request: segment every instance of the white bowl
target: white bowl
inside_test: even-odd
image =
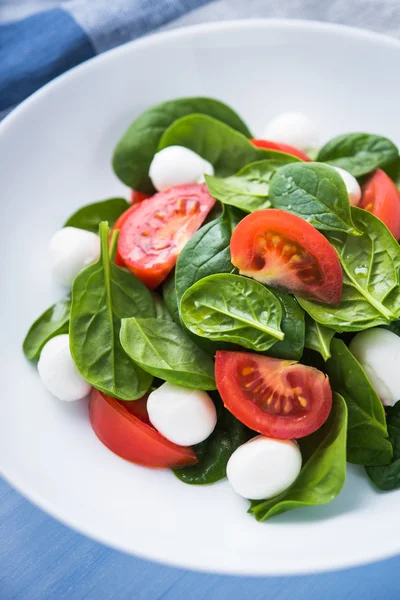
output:
[[[267,575],[301,573],[350,566],[393,555],[400,550],[400,492],[378,494],[360,468],[349,467],[347,484],[339,497],[330,505],[294,511],[260,524],[246,513],[248,502],[235,495],[226,482],[207,487],[187,487],[167,471],[154,471],[135,466],[110,453],[97,439],[89,426],[86,402],[64,404],[44,392],[35,369],[22,356],[21,343],[28,326],[61,292],[52,287],[46,264],[47,241],[70,213],[83,204],[127,192],[111,171],[110,158],[114,145],[128,124],[146,107],[166,99],[189,95],[207,95],[229,102],[246,119],[255,133],[260,133],[268,119],[282,111],[293,109],[305,112],[321,122],[325,138],[341,132],[364,130],[386,135],[400,144],[399,95],[400,42],[385,37],[349,28],[309,22],[259,20],[206,25],[159,34],[119,48],[90,61],[50,83],[17,108],[0,126],[0,184],[2,223],[0,258],[1,290],[1,336],[0,467],[5,478],[32,501],[62,521],[104,543],[141,556],[179,566],[226,573]]]

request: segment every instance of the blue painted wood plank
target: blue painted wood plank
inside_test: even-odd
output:
[[[0,600],[225,600],[322,600],[399,600],[398,573],[400,569],[400,557],[365,567],[340,572],[297,577],[255,578],[240,578],[196,573],[155,564],[117,552],[90,540],[59,523],[32,505],[0,479]]]

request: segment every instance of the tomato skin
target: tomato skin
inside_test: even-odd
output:
[[[176,468],[196,464],[198,459],[192,448],[179,446],[165,439],[152,427],[133,414],[134,409],[128,410],[125,405],[93,388],[89,405],[90,423],[95,433],[102,443],[109,448],[112,452],[129,461],[139,465],[156,468]]]
[[[139,203],[146,199],[150,197],[149,195],[139,191],[132,189],[131,192],[131,196],[130,201],[132,205]]]
[[[113,227],[112,232],[118,230],[120,231],[122,227],[125,222],[136,210],[138,204],[134,204],[133,206],[128,209],[123,213],[120,216],[115,223]],[[118,247],[117,247],[114,261],[118,266],[125,267],[125,264],[122,259],[118,251]]]
[[[230,244],[232,263],[239,269],[241,274],[251,277],[263,283],[282,287],[299,296],[334,305],[340,301],[343,279],[339,258],[334,248],[322,234],[306,221],[297,216],[278,209],[259,210],[248,215],[238,224],[233,233]]]
[[[272,358],[253,353],[224,351],[217,351],[215,368],[217,387],[226,408],[240,421],[248,427],[266,436],[281,439],[295,439],[309,435],[321,427],[328,417],[332,406],[332,393],[328,377],[316,369],[291,361]],[[288,398],[293,413],[284,414],[283,409]],[[302,409],[297,398],[307,402],[307,408]],[[279,399],[279,411],[273,410],[272,404]],[[251,369],[255,374],[253,381],[248,373]],[[269,399],[273,399],[269,409]],[[261,386],[261,393],[257,391]]]
[[[181,250],[189,239],[198,229],[215,203],[215,199],[210,195],[205,184],[191,184],[172,187],[165,191],[158,193],[134,206],[131,213],[123,222],[118,241],[118,255],[128,269],[151,289],[156,288],[167,276],[174,266]]]
[[[386,225],[396,239],[400,240],[400,194],[395,184],[383,170],[377,168],[362,187],[362,197],[359,206],[372,213]]]
[[[267,140],[259,139],[250,139],[251,143],[258,148],[262,148],[274,150],[285,153],[290,155],[295,156],[300,159],[307,162],[311,162],[311,158],[305,153],[301,150],[295,147],[282,143]]]

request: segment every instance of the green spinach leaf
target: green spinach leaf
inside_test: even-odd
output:
[[[113,227],[119,216],[131,206],[125,199],[117,197],[109,199],[82,207],[69,218],[64,225],[64,227],[74,227],[90,231],[98,234],[100,222],[107,221],[110,227]]]
[[[386,417],[389,439],[393,448],[393,458],[391,463],[387,465],[381,466],[366,467],[366,472],[375,485],[380,489],[386,491],[400,488],[400,402],[398,402],[392,407],[386,407],[387,417]]]
[[[350,133],[335,137],[320,149],[317,160],[320,162],[327,162],[332,165],[345,169],[356,177],[359,177],[396,160],[399,155],[397,147],[388,139],[384,137],[365,133]]]
[[[346,475],[346,437],[347,415],[346,404],[339,394],[334,394],[332,410],[325,424],[313,434],[299,441],[303,459],[303,466],[299,476],[290,488],[272,499],[252,501],[249,511],[259,522],[296,508],[325,504],[331,502],[340,492],[344,484]]]
[[[155,318],[161,320],[173,320],[172,315],[171,315],[167,306],[162,297],[157,294],[153,292],[152,297],[153,297],[153,301],[155,313]]]
[[[331,358],[326,362],[325,370],[329,377],[332,389],[342,395],[347,405],[348,411],[347,459],[351,463],[361,464],[365,466],[388,464],[392,457],[392,448],[388,436],[383,405],[369,381],[363,369],[342,340],[334,338],[331,343]]]
[[[400,247],[384,224],[369,212],[353,206],[351,210],[355,226],[364,234],[358,238],[341,232],[328,232],[327,237],[338,253],[343,271],[343,289],[339,305],[331,306],[298,298],[299,303],[314,320],[338,332],[358,331],[379,325],[386,325],[400,316],[400,289],[399,285]]]
[[[326,361],[331,357],[330,347],[332,339],[335,335],[335,331],[315,321],[307,314],[305,321],[306,325],[305,344],[306,348],[316,351],[323,357],[324,361]]]
[[[147,372],[154,376],[176,384],[191,388],[210,390],[216,389],[214,374],[214,361],[194,343],[184,332],[181,327],[172,321],[162,321],[152,318],[139,319],[131,318],[122,320],[120,339],[122,346],[132,360]]]
[[[172,319],[176,324],[180,325],[179,307],[175,285],[175,271],[173,271],[165,281],[162,288],[162,292],[165,305]]]
[[[206,183],[209,191],[212,196],[224,204],[231,205],[247,212],[268,208],[272,205],[268,198],[269,188],[269,182],[275,171],[289,163],[297,162],[296,158],[292,156],[283,154],[278,157],[252,163],[244,167],[235,175],[225,178],[221,178],[208,175],[205,176]]]
[[[49,340],[54,337],[68,332],[69,328],[70,311],[71,307],[71,297],[68,295],[48,309],[33,323],[26,336],[23,343],[23,351],[26,357],[31,360],[39,358],[42,349]]]
[[[199,280],[209,275],[219,273],[231,273],[236,271],[230,260],[230,240],[233,231],[245,214],[235,208],[224,206],[223,215],[199,229],[186,244],[178,259],[176,267],[175,283],[178,305],[186,290]]]
[[[255,433],[250,431],[227,410],[223,406],[220,399],[217,403],[217,411],[218,419],[216,427],[209,438],[194,447],[198,460],[197,464],[192,466],[174,470],[175,475],[186,484],[199,485],[214,483],[226,477],[226,467],[229,459],[233,452],[241,445],[247,441]]]
[[[215,274],[202,279],[189,288],[182,297],[180,308],[181,317],[185,325],[192,333],[215,341],[220,340],[242,345],[247,348],[258,351],[264,351],[271,347],[277,340],[283,340],[284,334],[281,329],[282,311],[281,302],[265,287],[257,281],[239,275],[227,274]]]
[[[150,164],[158,148],[159,141],[167,128],[178,119],[196,113],[207,115],[224,123],[238,131],[246,137],[251,137],[250,131],[241,119],[232,109],[222,102],[210,98],[195,97],[191,98],[182,98],[165,102],[152,107],[140,115],[130,126],[119,141],[114,151],[113,158],[113,167],[117,176],[128,186],[146,193],[152,193],[154,189],[148,175]]]
[[[271,150],[257,148],[242,134],[214,118],[200,114],[193,114],[177,120],[166,130],[160,141],[158,150],[174,145],[186,146],[214,165],[216,175],[222,177],[233,175],[248,164],[267,159],[282,160],[296,160],[296,158],[283,153]]]
[[[353,235],[361,235],[354,226],[351,216],[349,200],[347,190],[341,175],[334,169],[328,165],[316,163],[297,163],[284,166],[275,173],[270,181],[269,199],[274,208],[285,210],[306,220],[316,228],[322,230],[344,231]]]
[[[151,294],[144,284],[127,271],[116,266],[111,258],[115,250],[116,235],[109,255],[109,226],[104,222],[100,224],[101,256],[99,261],[83,270],[76,278],[73,285],[70,330],[70,344],[72,356],[81,375],[96,388],[113,397],[123,400],[132,400],[140,398],[148,391],[153,378],[133,362],[123,350],[119,338],[121,319],[135,315],[145,317],[154,315],[155,311]]]
[[[305,337],[305,315],[304,311],[300,306],[295,298],[290,294],[275,288],[272,293],[279,299],[282,307],[282,317],[281,328],[285,336],[283,340],[275,343],[266,353],[266,354],[277,358],[299,360],[303,353]]]

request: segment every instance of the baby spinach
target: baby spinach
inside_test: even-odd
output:
[[[177,298],[179,303],[185,291],[199,280],[209,275],[219,273],[231,273],[235,271],[230,259],[230,240],[233,231],[245,214],[233,207],[225,206],[221,216],[199,229],[186,244],[177,261],[175,283]]]
[[[158,150],[174,145],[186,146],[214,165],[216,175],[222,177],[233,175],[248,164],[267,159],[282,160],[296,160],[295,158],[283,153],[255,147],[245,136],[227,125],[211,117],[200,114],[193,114],[177,120],[165,131],[159,143]]]
[[[269,198],[271,203],[274,208],[285,210],[304,219],[319,230],[327,230],[342,231],[355,235],[360,234],[354,226],[351,216],[349,200],[347,190],[341,175],[334,169],[328,165],[316,163],[295,163],[284,166],[275,173],[270,181]]]
[[[400,247],[384,224],[369,212],[353,206],[351,210],[355,226],[364,234],[358,238],[341,232],[330,232],[325,235],[337,251],[341,262],[343,273],[343,288],[340,303],[336,306],[330,306],[298,298],[299,303],[314,320],[338,332],[358,331],[379,325],[386,325],[400,316],[400,289],[399,285]]]
[[[380,489],[386,491],[400,488],[400,402],[398,402],[392,407],[386,407],[387,414],[386,419],[389,437],[391,443],[393,448],[393,458],[391,463],[387,465],[381,466],[366,467],[366,472],[375,485]]]
[[[281,328],[285,336],[283,340],[276,343],[265,353],[277,358],[299,360],[303,352],[305,336],[305,314],[295,298],[290,294],[275,288],[272,293],[279,299],[282,307],[282,317]]]
[[[73,214],[65,223],[63,227],[74,227],[90,231],[94,233],[98,233],[100,223],[106,220],[111,228],[113,226],[121,214],[127,210],[131,205],[123,198],[115,197],[99,202],[84,206]]]
[[[269,185],[270,180],[275,171],[285,165],[297,161],[296,157],[283,154],[277,157],[252,163],[244,167],[236,174],[227,178],[223,178],[207,175],[205,177],[206,183],[209,191],[212,196],[224,204],[231,205],[248,212],[268,208],[272,205],[268,199]]]
[[[347,405],[348,411],[347,458],[348,462],[370,466],[388,464],[392,457],[392,447],[388,439],[388,434],[383,406],[378,396],[370,383],[363,369],[342,340],[334,338],[331,343],[331,358],[326,362],[325,370],[329,377],[332,389],[342,395]]]
[[[135,318],[129,318],[122,321],[120,338],[122,346],[132,360],[148,373],[154,376],[176,384],[191,388],[210,390],[216,389],[214,374],[214,364],[213,359],[200,349],[184,332],[181,327],[172,321],[165,320],[161,321],[154,318],[139,319]]]
[[[399,154],[397,147],[388,139],[382,136],[364,133],[350,133],[335,137],[322,147],[319,152],[317,161],[322,162],[327,162],[332,165],[345,169],[357,178],[394,161],[398,158]]]
[[[26,336],[23,343],[23,351],[26,357],[31,360],[39,358],[42,349],[49,340],[54,337],[68,332],[69,328],[70,311],[71,307],[71,296],[68,295],[48,309],[33,323]]]
[[[182,297],[180,308],[181,317],[186,327],[194,334],[216,341],[226,341],[237,344],[256,351],[264,351],[271,347],[277,340],[283,340],[284,334],[280,327],[282,316],[282,308],[280,302],[266,287],[254,280],[239,275],[227,274],[215,274],[202,279],[189,288]]]
[[[229,458],[236,449],[250,438],[253,432],[251,432],[227,410],[223,406],[220,399],[217,403],[217,413],[218,417],[217,424],[212,434],[204,441],[194,446],[198,461],[197,465],[174,470],[175,475],[186,484],[199,485],[214,483],[226,477],[226,468]]]
[[[165,305],[172,319],[176,324],[180,325],[179,306],[177,299],[177,295],[175,287],[175,271],[173,271],[165,281],[162,288],[162,292]]]
[[[303,458],[303,466],[299,476],[290,488],[274,498],[266,500],[252,500],[249,512],[259,521],[263,521],[292,509],[329,503],[339,494],[344,484],[346,475],[346,435],[347,415],[346,404],[339,394],[334,394],[332,410],[325,424],[313,434],[305,438],[298,440]]]
[[[121,319],[135,315],[145,317],[154,315],[155,311],[151,293],[144,284],[130,273],[114,264],[113,257],[115,250],[116,236],[114,236],[111,250],[109,254],[109,226],[104,222],[100,224],[101,254],[99,261],[83,270],[76,278],[73,285],[70,330],[70,344],[72,356],[81,375],[96,388],[109,395],[122,400],[134,400],[144,395],[151,385],[152,377],[133,362],[123,350],[119,338]]]
[[[152,193],[154,189],[148,176],[150,164],[157,150],[159,142],[165,130],[178,119],[196,113],[207,115],[226,124],[246,137],[251,137],[250,132],[245,124],[235,112],[225,104],[215,99],[198,97],[182,98],[165,102],[152,107],[140,115],[130,126],[119,141],[114,151],[112,163],[116,175],[128,186],[146,193]]]
[[[173,320],[168,308],[163,300],[163,298],[156,293],[152,294],[155,313],[155,318],[161,320]]]
[[[305,321],[306,325],[305,342],[306,348],[316,351],[323,357],[324,361],[326,361],[331,357],[330,347],[332,339],[335,335],[335,331],[315,321],[307,314]]]

